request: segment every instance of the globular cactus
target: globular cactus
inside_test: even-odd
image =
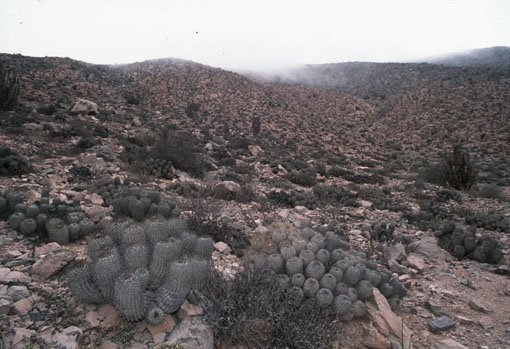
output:
[[[291,281],[290,277],[284,274],[278,274],[276,278],[276,283],[277,283],[279,288],[284,289],[284,290],[289,288],[290,286],[291,288]]]
[[[131,245],[146,245],[146,236],[143,230],[139,227],[130,227],[125,229],[121,236],[120,235],[121,243],[120,241],[121,250],[124,251]]]
[[[95,225],[93,221],[87,218],[85,218],[79,222],[80,228],[80,232],[82,236],[87,235],[93,232],[95,228]]]
[[[334,287],[335,289],[337,283],[337,279],[332,274],[328,273],[327,273],[323,275],[323,276],[320,280],[320,284],[321,288],[329,289],[330,290],[334,290]]]
[[[343,259],[338,261],[333,265],[343,271],[345,273],[348,267],[352,265],[352,263],[350,263],[348,259]]]
[[[149,251],[146,245],[138,244],[128,246],[124,252],[124,264],[127,271],[131,273],[140,268],[148,268],[149,258]]]
[[[142,222],[144,220],[145,216],[145,211],[143,201],[133,198],[129,201],[129,212],[133,219],[138,222]]]
[[[303,286],[306,279],[304,275],[302,274],[293,274],[291,278],[291,284],[294,286],[298,287],[302,287]]]
[[[477,246],[477,242],[475,237],[474,237],[469,236],[465,238],[463,243],[465,250],[466,253],[468,254],[475,250],[476,246]]]
[[[398,297],[401,298],[405,297],[407,295],[407,291],[402,283],[398,278],[394,278],[389,283],[393,289],[393,295]]]
[[[305,276],[308,278],[313,278],[317,280],[320,280],[325,273],[325,268],[323,264],[321,262],[317,261],[311,261],[307,266],[305,270]]]
[[[162,202],[157,205],[157,211],[162,217],[166,218],[170,218],[172,214],[173,209],[169,204],[165,202]]]
[[[115,290],[115,304],[120,316],[126,320],[132,322],[141,320],[144,318],[147,311],[147,304],[144,295],[144,276],[140,276],[135,273],[125,276],[121,276],[116,279],[114,284]]]
[[[310,250],[315,256],[315,253],[319,250],[319,246],[317,244],[313,242],[309,242],[309,244],[308,242],[306,248],[309,252]]]
[[[211,258],[214,248],[214,243],[212,239],[210,238],[199,238],[196,240],[195,247],[194,256],[208,260]]]
[[[356,289],[352,287],[349,287],[347,291],[347,295],[351,301],[352,302],[353,302],[358,299],[358,294]]]
[[[39,208],[40,207],[35,204],[30,204],[32,205],[28,205],[26,209],[26,214],[27,218],[30,218],[35,219],[40,212]]]
[[[16,192],[8,192],[6,195],[6,199],[11,209],[13,211],[17,204],[23,203],[23,199],[20,193]]]
[[[327,232],[325,238],[325,246],[324,248],[331,252],[337,249],[349,250],[350,248],[350,244],[341,239],[340,237],[333,232]]]
[[[337,282],[341,282],[343,277],[343,271],[339,268],[334,266],[332,267],[331,267],[328,273],[334,276],[337,281]]]
[[[390,284],[386,283],[382,283],[379,287],[381,294],[387,298],[390,298],[393,294],[393,288]]]
[[[350,287],[351,286],[355,285],[360,279],[360,271],[357,267],[353,266],[349,266],[345,271],[343,277],[343,283]]]
[[[335,296],[342,295],[347,295],[349,287],[343,283],[341,282],[339,282],[335,287],[334,291],[333,289],[333,293]]]
[[[287,234],[283,231],[277,230],[272,233],[272,241],[276,244],[278,244],[286,240],[287,238]]]
[[[297,256],[297,252],[296,249],[292,246],[284,246],[280,248],[280,253],[285,261],[287,261],[289,258]]]
[[[305,240],[301,240],[295,239],[292,241],[292,245],[295,249],[298,254],[307,249],[306,248],[307,243]]]
[[[361,280],[356,286],[356,288],[358,295],[358,299],[363,301],[368,299],[372,297],[373,295],[373,287],[371,283],[365,280]]]
[[[149,285],[151,289],[155,289],[159,287],[164,281],[168,268],[168,264],[175,261],[179,258],[181,254],[182,246],[181,242],[174,239],[170,241],[166,242],[159,242],[154,246],[154,250],[152,254],[152,257],[149,268],[150,277],[150,281]]]
[[[330,254],[327,250],[323,249],[321,249],[316,253],[315,258],[316,260],[320,262],[324,265],[328,265],[328,264],[330,260]]]
[[[452,251],[454,256],[460,259],[462,259],[464,256],[466,252],[464,246],[462,245],[454,245],[453,247],[453,251]]]
[[[305,267],[311,262],[315,260],[315,255],[312,251],[308,250],[304,250],[300,252],[299,257],[302,259],[304,267]]]
[[[14,212],[9,218],[8,223],[11,228],[17,231],[19,231],[21,223],[26,219],[26,215],[24,213],[20,212]]]
[[[69,240],[72,241],[74,241],[80,238],[81,236],[81,228],[79,223],[72,223],[68,225],[69,236]]]
[[[151,305],[153,306],[149,306],[147,311],[146,318],[147,323],[151,324],[152,325],[156,325],[160,324],[164,321],[165,317],[165,314],[163,310],[155,305]]]
[[[27,218],[21,222],[19,229],[19,231],[22,235],[29,236],[33,236],[35,233],[37,229],[37,222],[36,220],[31,218]]]
[[[94,276],[95,282],[102,294],[105,299],[110,302],[114,300],[115,286],[115,279],[120,275],[122,270],[121,259],[120,255],[117,253],[114,253],[101,257],[98,259],[94,266]]]
[[[93,262],[96,262],[99,258],[109,254],[114,247],[114,243],[110,236],[106,236],[98,239],[94,239],[90,241],[88,246],[87,253]]]
[[[325,248],[325,237],[318,233],[319,234],[314,235],[310,240],[311,243],[315,244],[318,248],[318,249],[322,249]]]
[[[285,272],[285,262],[280,254],[270,254],[266,259],[266,264],[267,268],[268,268],[279,274]]]
[[[210,273],[210,266],[207,260],[201,259],[197,259],[193,258],[186,261],[189,265],[191,276],[191,289],[200,291],[204,288],[207,283],[208,277]]]
[[[335,311],[338,316],[342,316],[346,314],[350,313],[352,303],[348,296],[343,294],[335,297],[333,305]]]
[[[332,305],[334,300],[334,298],[333,294],[330,289],[324,288],[322,288],[317,292],[316,297],[317,304],[321,309],[325,309]]]
[[[330,254],[330,263],[333,264],[342,259],[348,256],[348,254],[345,250],[341,249],[334,249]]]
[[[68,212],[65,218],[67,224],[78,223],[85,218],[82,212]]]
[[[42,236],[47,234],[46,228],[46,224],[48,220],[48,216],[46,214],[42,213],[40,213],[36,218],[37,228],[37,232]]]
[[[184,254],[192,254],[195,250],[196,243],[197,241],[197,237],[193,234],[187,232],[183,232],[181,236],[182,244],[182,250]]]
[[[104,301],[100,291],[94,283],[92,276],[92,269],[87,265],[80,267],[76,268],[71,271],[68,276],[69,286],[71,291],[76,298],[80,301],[87,304],[92,303],[98,304]]]
[[[154,190],[145,190],[142,195],[150,200],[151,203],[155,203],[156,204],[160,203],[161,199],[161,197],[160,193]]]
[[[303,272],[303,262],[301,258],[297,257],[290,257],[286,262],[286,268],[287,274],[288,276],[292,276],[295,274],[302,274]]]
[[[353,317],[357,318],[361,318],[365,315],[366,311],[366,308],[365,303],[359,300],[356,301],[351,304],[351,310]]]
[[[313,297],[316,295],[320,288],[320,284],[319,283],[316,279],[312,278],[307,278],[303,286],[303,288],[305,295],[309,297]]]
[[[178,310],[186,298],[192,287],[192,281],[190,272],[191,270],[190,265],[186,263],[177,262],[173,263],[168,271],[166,282],[162,286],[157,289],[156,294],[157,303],[160,308],[167,313],[172,313]]]
[[[364,279],[369,282],[372,286],[377,287],[380,285],[382,279],[381,274],[377,271],[368,269],[365,273]]]
[[[59,218],[51,218],[46,224],[46,230],[48,234],[50,241],[58,243],[62,245],[69,243],[69,233],[67,225]]]

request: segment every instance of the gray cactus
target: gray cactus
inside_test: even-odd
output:
[[[348,256],[348,254],[345,250],[341,249],[336,249],[332,251],[330,255],[330,260],[331,264],[333,264],[342,259]]]
[[[94,274],[95,282],[102,294],[105,299],[110,302],[114,300],[114,294],[115,280],[120,274],[122,270],[121,265],[121,256],[117,253],[114,253],[101,257],[98,259],[94,266]]]
[[[342,295],[347,295],[349,287],[343,283],[341,282],[339,282],[335,287],[335,288],[333,291],[333,292],[335,296]]]
[[[346,295],[339,295],[335,297],[333,306],[335,311],[338,316],[342,316],[349,313],[351,311],[351,307],[352,303],[348,296]]]
[[[301,258],[297,257],[293,256],[295,257],[290,257],[286,262],[286,268],[287,274],[288,276],[292,276],[295,274],[302,274],[303,272],[303,262]]]
[[[79,222],[80,227],[80,231],[82,236],[87,235],[93,232],[95,228],[95,225],[93,221],[87,218],[85,218]]]
[[[325,288],[321,288],[317,293],[316,296],[317,305],[322,309],[326,309],[327,308],[333,304],[334,298],[333,294],[330,289]]]
[[[166,218],[170,218],[172,214],[173,209],[169,204],[165,202],[161,202],[157,207],[158,207],[158,212],[162,217]]]
[[[319,246],[314,242],[311,242],[307,243],[306,249],[309,251],[311,251],[315,256],[315,253],[319,250]]]
[[[349,287],[355,285],[360,279],[360,271],[357,267],[353,266],[350,266],[345,270],[342,281]]]
[[[285,263],[282,256],[279,254],[270,254],[266,259],[266,264],[267,268],[268,268],[279,274],[285,272]]]
[[[328,273],[327,273],[322,276],[323,277],[319,280],[320,282],[320,284],[321,288],[325,288],[330,290],[334,290],[334,287],[335,289],[337,283],[337,279],[332,274]]]
[[[182,250],[184,254],[188,254],[188,255],[192,254],[195,250],[197,239],[195,235],[188,232],[183,232],[181,235],[182,246]]]
[[[365,315],[366,311],[366,308],[365,303],[359,300],[356,301],[351,304],[351,310],[353,317],[357,318],[361,318]]]
[[[307,242],[304,240],[295,239],[292,241],[292,245],[295,249],[298,254],[306,249]]]
[[[340,316],[339,317],[339,318],[341,321],[346,323],[352,321],[352,320],[354,317],[352,311],[348,311],[348,312]]]
[[[377,271],[371,270],[367,270],[365,273],[364,279],[371,283],[372,286],[377,287],[380,285],[382,278],[381,279],[381,274]]]
[[[290,277],[284,274],[280,274],[276,276],[276,282],[279,288],[283,289],[283,290],[287,289],[292,286]]]
[[[125,276],[121,276],[116,279],[114,285],[115,304],[120,316],[126,320],[132,322],[142,320],[147,312],[147,304],[144,295],[144,276],[140,276],[135,273],[133,274],[129,274]]]
[[[133,219],[138,222],[142,222],[144,220],[145,216],[145,210],[144,205],[142,201],[134,198],[131,198],[131,200],[129,200],[129,212]]]
[[[297,252],[295,248],[292,246],[284,246],[280,247],[280,253],[285,261],[292,257],[296,257],[297,256]]]
[[[356,289],[352,287],[349,287],[347,291],[347,295],[351,301],[352,302],[356,301],[358,298],[358,294]]]
[[[303,288],[305,295],[309,297],[313,297],[316,295],[320,288],[320,284],[319,283],[316,279],[312,278],[307,278],[303,286]]]
[[[305,296],[304,292],[302,288],[297,286],[293,286],[289,288],[288,288],[286,292],[290,300],[293,304],[297,305],[301,304],[305,297]]]
[[[124,264],[126,268],[126,271],[131,273],[137,269],[142,268],[148,268],[149,260],[149,251],[147,245],[138,244],[128,246],[124,252]]]
[[[21,222],[19,229],[19,231],[22,235],[29,236],[33,236],[37,229],[37,222],[36,220],[31,218],[27,218]]]
[[[147,322],[152,325],[156,325],[160,324],[164,321],[165,317],[165,313],[162,309],[155,305],[150,305],[152,306],[149,306],[147,311],[146,318]]]
[[[146,245],[146,235],[144,231],[143,227],[137,226],[133,226],[125,229],[120,238],[121,242],[120,241],[121,250],[124,251],[131,245]]]
[[[323,264],[321,262],[317,261],[312,261],[307,266],[305,270],[305,276],[308,278],[313,278],[317,280],[320,280],[325,273],[325,268]]]
[[[35,204],[30,204],[32,205],[28,205],[26,211],[27,218],[30,218],[35,219],[40,212],[39,207],[39,206]]]
[[[287,239],[287,234],[283,231],[277,230],[272,233],[272,241],[276,244],[278,244],[283,241]]]
[[[80,238],[81,236],[81,228],[79,223],[72,223],[68,225],[69,235],[69,239],[70,241],[74,241]]]
[[[92,269],[87,265],[75,268],[69,273],[68,278],[70,289],[74,296],[80,301],[84,303],[93,303],[97,304],[104,301],[100,291],[94,283],[92,276]]]
[[[15,230],[19,231],[21,223],[26,219],[26,215],[24,213],[20,212],[14,212],[9,218],[8,223],[11,228]]]
[[[315,256],[317,261],[321,262],[324,265],[328,265],[328,264],[330,260],[330,254],[327,250],[323,249],[320,249],[316,254]]]
[[[182,248],[181,242],[174,239],[168,242],[159,242],[154,246],[154,250],[152,254],[152,257],[149,268],[150,278],[149,286],[151,289],[155,289],[161,286],[165,279],[168,267],[168,264],[175,261],[180,257]]]
[[[337,282],[341,282],[343,277],[343,272],[340,268],[333,266],[333,268],[332,266],[328,272],[328,273],[334,276],[337,281]]]
[[[303,264],[305,268],[311,261],[315,260],[315,254],[310,250],[304,250],[300,252],[299,257],[303,260]]]
[[[391,285],[387,283],[384,283],[379,286],[380,293],[387,298],[390,298],[393,294],[394,291],[392,286]]]
[[[196,239],[194,255],[197,257],[202,258],[208,260],[211,258],[214,248],[214,243],[212,239],[210,238],[202,238],[204,237]]]
[[[51,218],[46,224],[46,230],[51,241],[56,242],[62,245],[69,243],[69,233],[67,225],[59,218]]]

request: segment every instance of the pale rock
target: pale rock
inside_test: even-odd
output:
[[[27,314],[32,310],[33,306],[33,300],[30,298],[24,298],[14,303],[13,306],[15,313],[22,316]]]
[[[2,315],[6,315],[8,314],[10,310],[12,305],[12,301],[10,299],[6,298],[0,298],[0,314]]]
[[[40,256],[45,255],[48,253],[52,251],[58,250],[58,249],[62,248],[62,246],[55,242],[50,242],[52,243],[49,243],[39,247],[36,247],[34,255],[37,258],[42,257]]]
[[[214,148],[212,143],[210,142],[208,142],[204,147],[205,150],[210,152],[210,151],[214,150],[212,149]]]
[[[170,335],[169,339],[165,343],[170,346],[179,345],[184,349],[214,349],[214,338],[212,330],[201,317],[191,317],[185,319],[179,323]]]
[[[100,345],[99,349],[122,349],[122,347],[118,344],[108,340],[103,340],[101,346]]]
[[[456,318],[459,322],[461,324],[465,325],[469,325],[474,323],[474,320],[471,319],[463,316],[457,315]]]
[[[177,315],[178,319],[181,320],[187,317],[194,316],[198,316],[203,314],[203,309],[201,306],[189,303],[187,300],[185,300],[178,312]]]
[[[40,200],[41,199],[41,195],[38,191],[34,190],[27,190],[23,195],[24,201],[29,203],[33,203]]]
[[[62,249],[52,251],[47,254],[42,258],[36,261],[32,267],[32,273],[42,279],[46,279],[50,277],[56,273],[60,270],[76,257],[76,253],[70,250],[65,248],[60,248]]]
[[[429,261],[432,261],[436,263],[443,262],[448,258],[447,252],[446,252],[438,246],[437,238],[434,236],[429,235],[421,237],[421,239],[409,245],[414,252],[422,255],[429,259]]]
[[[96,310],[92,309],[87,312],[85,317],[85,321],[88,322],[91,327],[95,327],[99,326],[100,322],[100,319],[99,314]]]
[[[407,263],[412,267],[416,269],[421,272],[423,272],[427,270],[428,269],[428,265],[427,265],[422,257],[414,253],[410,253],[412,254],[407,255]]]
[[[367,209],[372,207],[372,202],[365,200],[360,200],[362,199],[358,200],[358,202],[360,205],[362,207]]]
[[[105,217],[109,216],[109,210],[107,207],[103,207],[94,205],[92,206],[82,206],[83,212],[84,210],[85,215],[95,222],[97,223],[98,222]]]
[[[259,155],[264,153],[264,151],[260,146],[256,145],[250,145],[249,144],[248,149],[251,155],[255,157],[259,156]]]
[[[391,344],[387,337],[383,335],[379,332],[370,324],[369,327],[363,334],[363,339],[361,340],[361,344],[370,349],[391,349]]]
[[[96,115],[98,111],[98,107],[97,104],[91,101],[85,99],[79,98],[75,103],[72,108],[70,112],[74,114],[81,114],[85,115],[92,114]]]
[[[443,339],[445,340],[441,340],[436,347],[436,349],[468,349],[467,347],[459,343],[452,339]]]
[[[485,330],[490,329],[494,327],[494,324],[492,318],[488,316],[484,315],[479,319],[479,323]]]
[[[16,302],[21,299],[29,297],[31,293],[26,286],[20,286],[14,285],[16,286],[11,286],[8,291],[9,298],[10,296],[14,302]]]
[[[290,211],[287,209],[282,209],[278,212],[278,216],[284,219],[287,219],[290,215]]]
[[[16,327],[18,328],[14,328],[14,334],[5,338],[4,337],[4,342],[5,348],[25,348],[24,344],[23,342],[24,338],[30,338],[31,336],[36,334],[36,332],[37,331],[24,328]]]
[[[79,340],[83,333],[81,329],[75,326],[71,326],[66,328],[61,332],[56,333],[52,338],[52,341],[56,342],[58,347],[64,349],[79,349]]]
[[[132,121],[132,125],[137,127],[142,125],[142,123],[139,117],[137,116],[135,116]]]
[[[95,193],[93,193],[89,195],[88,194],[86,198],[89,199],[92,204],[98,206],[102,206],[104,202],[102,197],[99,195]]]
[[[468,306],[474,310],[481,312],[488,313],[489,311],[489,309],[482,303],[479,300],[473,299],[468,302]]]
[[[27,283],[31,281],[31,278],[25,274],[21,272],[17,271],[12,271],[8,268],[0,268],[0,283],[8,284],[9,283]]]
[[[231,250],[229,246],[225,242],[221,242],[221,241],[214,244],[214,247],[218,252],[227,254],[231,252]]]
[[[372,321],[374,325],[382,335],[388,337],[390,334],[398,338],[400,342],[404,344],[403,349],[407,349],[411,348],[411,339],[412,333],[408,326],[403,323],[402,318],[397,316],[392,310],[386,298],[382,295],[378,289],[374,288],[373,293],[373,298],[369,301],[366,302],[366,306],[368,318]]]

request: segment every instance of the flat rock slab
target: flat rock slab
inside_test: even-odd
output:
[[[488,313],[489,311],[489,309],[483,304],[478,300],[471,300],[468,302],[468,306],[474,310],[481,312]]]
[[[445,339],[441,341],[440,341],[437,346],[436,349],[468,349],[467,347],[459,343],[452,339]]]
[[[21,272],[16,271],[12,271],[8,268],[0,268],[0,283],[27,283],[31,281],[31,278],[25,274]]]
[[[54,250],[50,252],[40,259],[32,266],[32,270],[33,274],[44,280],[50,277],[56,273],[60,270],[76,257],[76,253],[67,249],[63,248],[58,250]]]
[[[445,315],[442,316],[434,320],[429,321],[429,328],[434,332],[439,332],[447,330],[453,328],[455,325],[455,321],[449,317]]]
[[[214,349],[214,339],[212,330],[201,317],[191,317],[183,320],[172,332],[169,338],[166,342],[167,345],[172,346],[176,346],[178,345],[184,349]]]

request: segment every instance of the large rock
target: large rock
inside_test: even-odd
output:
[[[27,283],[31,281],[31,278],[25,274],[21,272],[16,271],[12,271],[8,268],[0,268],[0,283],[8,284],[9,283]]]
[[[167,345],[172,346],[176,346],[178,345],[184,349],[214,349],[214,339],[212,330],[201,317],[191,317],[183,320],[172,332],[169,338],[166,342]]]
[[[56,343],[56,347],[64,349],[79,349],[79,340],[82,335],[82,330],[75,326],[71,326],[66,328],[62,332],[58,332],[52,337],[52,341]]]
[[[42,258],[37,261],[32,267],[32,273],[37,276],[41,279],[46,279],[50,277],[56,273],[60,270],[76,257],[76,253],[65,248],[60,249],[51,251]]]
[[[98,112],[98,108],[97,104],[91,101],[84,99],[78,99],[73,106],[71,110],[71,113],[76,114],[90,115],[88,114],[96,115]]]
[[[402,318],[396,315],[392,310],[386,298],[382,295],[378,289],[374,288],[373,293],[373,298],[369,301],[366,302],[367,315],[377,330],[391,341],[392,338],[396,338],[399,343],[403,343],[403,349],[411,349],[411,340],[412,332],[405,323],[403,323]]]

